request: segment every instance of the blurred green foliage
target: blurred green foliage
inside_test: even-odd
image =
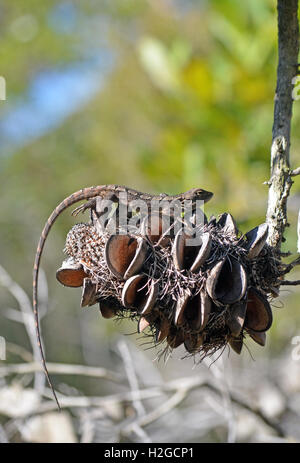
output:
[[[198,186],[214,192],[215,196],[207,206],[208,214],[231,211],[244,231],[265,219],[268,189],[263,183],[269,176],[270,148],[277,59],[277,38],[275,2],[271,0],[252,0],[246,3],[235,0],[209,1],[133,0],[95,1],[11,0],[0,7],[0,73],[7,79],[8,101],[0,103],[4,109],[23,95],[38,71],[59,68],[71,63],[83,61],[87,52],[94,53],[105,43],[115,58],[113,68],[96,96],[55,129],[17,149],[13,154],[0,153],[1,196],[0,241],[1,264],[30,292],[30,273],[39,234],[48,215],[65,196],[83,187],[107,183],[123,184],[146,191],[174,193]],[[76,330],[72,333],[73,341],[64,335],[64,327],[68,320],[63,305],[78,304],[78,294],[67,301],[67,290],[58,289],[53,275],[61,260],[65,233],[73,222],[66,214],[50,237],[43,262],[49,277],[53,313],[47,332],[54,328],[67,349],[68,342],[75,342]],[[300,103],[296,101],[294,108],[291,160],[294,167],[298,166]],[[59,29],[59,14],[53,19],[53,8],[68,4],[76,11],[71,26],[65,30]],[[288,233],[288,248],[296,252],[296,208],[290,211],[291,228]],[[297,178],[292,192],[295,197],[299,187]],[[55,340],[49,340],[50,346],[55,351]],[[61,357],[72,355],[64,349]]]

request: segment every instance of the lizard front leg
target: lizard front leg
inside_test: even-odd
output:
[[[76,217],[79,213],[83,213],[88,209],[92,209],[96,210],[97,214],[100,217],[105,211],[105,209],[109,207],[109,206],[108,202],[117,203],[118,199],[117,195],[113,192],[107,192],[104,197],[98,196],[93,198],[89,200],[84,204],[81,205],[72,211],[72,215]]]
[[[76,217],[79,213],[83,213],[88,209],[95,209],[96,205],[96,199],[98,198],[92,198],[90,200],[74,209],[71,214]]]

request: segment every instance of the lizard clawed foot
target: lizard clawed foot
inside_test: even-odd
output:
[[[76,217],[79,213],[83,213],[88,209],[95,208],[96,204],[96,202],[95,198],[94,198],[74,209],[71,214],[72,215]]]

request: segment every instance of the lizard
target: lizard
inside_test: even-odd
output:
[[[60,405],[47,368],[44,352],[42,344],[39,324],[38,303],[38,277],[41,258],[43,249],[48,235],[54,223],[62,212],[74,204],[83,200],[89,201],[73,211],[72,215],[76,215],[80,212],[93,207],[94,201],[97,197],[104,199],[109,199],[115,202],[118,202],[118,194],[122,193],[126,193],[129,201],[136,200],[143,200],[149,203],[154,200],[166,200],[170,201],[177,200],[181,201],[188,200],[200,200],[207,202],[214,194],[200,188],[195,188],[183,193],[175,195],[169,195],[165,194],[153,195],[132,189],[125,186],[115,185],[101,185],[84,188],[75,192],[63,200],[53,211],[45,224],[39,239],[34,262],[33,273],[33,310],[36,330],[37,340],[40,351],[43,368],[45,375],[58,407],[60,410]]]

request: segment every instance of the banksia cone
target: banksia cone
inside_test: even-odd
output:
[[[166,342],[166,348],[171,350],[183,344],[188,354],[200,353],[202,359],[228,344],[237,354],[241,352],[245,338],[248,336],[261,346],[266,344],[266,332],[272,324],[272,311],[268,300],[278,287],[281,274],[281,264],[267,244],[268,228],[264,223],[242,236],[232,216],[226,212],[217,219],[213,218],[192,230],[188,228],[174,232],[174,221],[167,233],[163,233],[164,215],[151,216],[151,220],[158,220],[158,229],[153,235],[148,226],[149,222],[142,220],[140,228],[123,234],[121,228],[114,234],[110,234],[107,227],[103,232],[94,213],[90,224],[77,224],[68,233],[65,248],[67,258],[57,273],[57,280],[65,286],[75,287],[82,286],[81,307],[87,307],[99,303],[100,311],[104,318],[129,317],[136,320],[138,333],[150,332],[155,344]],[[188,242],[196,233],[200,236],[196,246]]]

